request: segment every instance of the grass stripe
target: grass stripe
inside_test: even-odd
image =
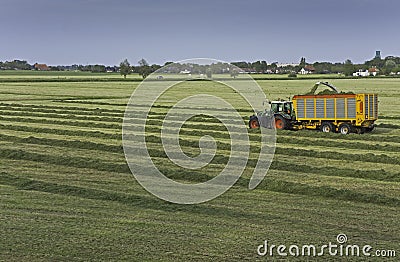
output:
[[[52,164],[72,166],[80,168],[88,168],[97,169],[103,171],[123,172],[128,172],[127,164],[103,163],[102,160],[78,157],[72,157],[50,156],[18,150],[5,149],[0,153],[0,157],[12,159],[44,162]],[[363,171],[346,168],[318,167],[306,165],[295,164],[284,161],[274,160],[270,169],[298,172],[311,173],[330,176],[351,177],[384,181],[400,181],[400,174],[387,173],[384,169]],[[1,135],[2,139],[9,139],[9,141],[34,144],[55,146],[71,148],[77,148],[119,153],[123,152],[122,146],[112,145],[83,141],[71,141],[33,137],[23,138]],[[217,154],[214,158],[211,164],[224,165],[228,162],[229,156]],[[153,157],[168,159],[165,152],[154,148],[148,148],[149,154]],[[255,167],[258,160],[254,158],[249,158],[247,167]],[[157,145],[158,137],[148,137]],[[172,176],[176,170],[170,173]],[[197,173],[202,177],[201,173]],[[282,153],[286,152],[284,149]]]

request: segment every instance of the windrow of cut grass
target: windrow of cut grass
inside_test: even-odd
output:
[[[90,112],[90,114],[94,114],[98,115],[102,113],[108,113],[106,112],[115,113],[120,113],[122,117],[126,110],[110,109],[99,108],[97,109],[92,109],[81,107],[53,106],[39,105],[41,106],[31,105],[18,104],[12,103],[10,104],[0,103],[0,107],[3,106],[11,108],[13,107],[28,108],[36,109],[40,108],[44,109],[61,110],[70,110],[79,111],[80,113],[85,112]],[[192,122],[201,122],[218,123],[218,120],[214,118],[211,118],[205,115],[206,116],[199,116],[193,117]],[[400,129],[400,125],[388,124],[383,123],[378,125],[379,127],[383,128]],[[156,112],[152,111],[151,114],[153,118],[163,119],[165,114],[166,113]],[[159,108],[170,109],[172,106],[154,105],[153,108]],[[239,112],[251,112],[251,111],[244,109],[238,109]],[[205,108],[205,110],[213,111],[214,110],[218,110],[220,109]],[[247,118],[249,117],[245,117],[244,120],[246,124]],[[141,105],[137,105],[137,107],[144,107]],[[126,104],[121,104],[121,106],[126,106]],[[225,116],[218,116],[222,118]],[[105,121],[105,117],[103,121]]]
[[[296,172],[308,172],[332,176],[340,176],[387,181],[400,181],[400,174],[389,173],[382,169],[381,170],[361,171],[349,168],[315,167],[309,165],[287,164],[286,162],[274,160],[271,167],[272,169]],[[1,140],[6,141],[20,143],[55,146],[59,147],[76,148],[101,151],[105,153],[109,152],[120,153],[122,154],[123,150],[122,146],[118,145],[113,145],[84,141],[74,141],[54,139],[30,137],[24,138],[14,136],[0,135]],[[150,143],[149,152],[152,157],[167,159],[167,156],[163,150],[153,148]],[[228,162],[229,157],[224,154],[217,154],[214,158],[211,164],[224,165]],[[160,141],[158,136],[150,136],[145,139],[154,145],[158,145]],[[194,141],[180,140],[181,146],[191,147],[195,147],[196,143]],[[248,161],[248,166],[253,168],[256,166],[258,159],[250,158]],[[76,167],[86,167],[81,165],[79,161],[76,165],[74,161],[67,161],[65,162]],[[112,167],[101,171],[121,170],[120,166],[117,168]],[[279,155],[286,153],[286,149],[277,149]],[[218,144],[219,147],[224,146],[224,149],[230,149],[230,145]],[[13,158],[15,155],[4,154],[3,157],[9,158]],[[57,162],[54,161],[49,163],[55,164]],[[41,161],[39,157],[36,161]],[[30,154],[31,152],[26,152]]]
[[[8,125],[0,124],[0,129],[19,131],[26,132],[46,134],[64,135],[68,136],[79,137],[84,137],[103,138],[107,139],[120,140],[122,135],[118,133],[119,134],[110,133],[106,133],[99,131],[76,130],[66,129],[49,128],[39,127],[23,126],[12,124],[14,125]]]
[[[55,100],[54,102],[70,103],[85,104],[91,105],[108,106],[118,106],[125,107],[128,105],[125,103],[119,103],[101,102],[95,101],[97,102],[90,101],[70,100],[66,100],[63,99],[59,100]],[[229,109],[220,108],[204,107],[196,107],[196,109],[206,111],[229,111]],[[153,104],[152,108],[160,108],[165,109],[166,112],[174,107],[170,105]],[[250,109],[246,108],[236,108],[234,109],[238,112],[247,113],[254,113],[254,111]],[[194,108],[190,107],[176,107],[176,106],[173,108],[177,109],[186,109],[191,110]],[[133,107],[146,107],[148,106],[138,104],[136,105],[131,104],[128,106]]]
[[[49,119],[41,118],[33,118],[11,117],[1,117],[0,115],[0,121],[17,122],[35,123],[42,124],[47,124],[58,125],[67,126],[88,127],[98,128],[113,129],[117,129],[121,130],[122,126],[118,124],[92,122],[88,122],[80,121],[82,122],[74,121],[65,121]]]
[[[377,143],[382,142],[389,142],[400,143],[400,138],[399,136],[383,134],[374,134],[374,133],[359,135],[354,134],[348,135],[343,135],[336,133],[325,133],[317,131],[301,130],[303,131],[293,131],[284,130],[276,132],[279,135],[294,137],[303,137],[323,139],[329,139],[341,141],[356,140],[368,141]],[[249,130],[249,133],[257,133],[257,130]]]
[[[347,189],[340,189],[327,186],[313,186],[268,178],[265,178],[257,190],[266,190],[276,192],[311,196],[329,198],[339,199],[347,201],[370,203],[381,205],[396,206],[400,205],[400,199],[390,197],[380,194],[366,194]],[[43,192],[64,193],[83,197],[87,196],[94,197],[99,195],[94,193],[93,189],[87,189],[66,185],[62,185],[13,176],[3,172],[0,181],[1,184],[16,186],[24,190],[38,190]],[[187,172],[164,167],[160,171],[167,175],[171,175],[173,179],[178,180],[183,178],[187,179]],[[191,178],[196,182],[200,182],[211,179],[208,175],[197,172],[192,172]],[[38,158],[43,160],[45,158],[37,154],[29,154],[20,152],[20,156],[27,160],[31,160],[36,161]],[[238,186],[247,187],[249,179],[241,177],[236,184]],[[111,163],[112,167],[107,165],[101,166],[99,170],[112,169],[116,169],[117,165]],[[112,197],[106,193],[107,196],[104,200],[118,201],[118,198]],[[124,199],[130,202],[130,195],[124,194]],[[74,159],[73,164],[81,163],[77,159]],[[81,161],[85,161],[85,159],[78,159]],[[54,160],[47,160],[48,163]],[[95,192],[105,192],[99,190]],[[89,195],[85,193],[90,192]]]
[[[102,128],[120,129],[123,127],[119,124],[112,124],[114,123],[122,123],[122,118],[108,117],[76,116],[74,115],[46,114],[40,114],[27,112],[25,113],[2,111],[0,111],[0,115],[23,116],[25,118],[15,117],[9,117],[5,118],[0,116],[0,120],[18,122],[30,122],[48,124],[76,126]],[[211,128],[213,131],[224,132],[224,135],[212,133],[218,137],[228,139],[229,135],[225,126],[220,123],[218,119],[208,117],[207,120],[209,124],[193,124],[206,121],[202,121],[203,117],[199,116],[196,120],[196,118],[191,119],[183,125],[183,129],[208,130]],[[337,138],[349,140],[361,140],[389,142],[400,142],[400,138],[397,136],[391,136],[387,137],[383,136],[367,136],[367,135],[360,137],[355,135],[349,136],[345,136],[338,134],[328,134],[313,132],[307,132],[315,135],[312,137],[323,138]],[[149,119],[147,122],[146,130],[153,132],[157,130],[162,124],[162,120],[157,120]],[[390,148],[390,146],[374,145],[363,144],[359,143],[360,149],[379,150],[385,150],[384,146]],[[53,120],[50,118],[57,119],[80,120],[88,120],[86,122]],[[299,132],[299,137],[310,137],[310,135],[305,132]],[[339,143],[335,143],[331,141],[330,143],[340,146]],[[399,149],[396,147],[391,147],[395,150]],[[302,143],[299,140],[299,143],[304,145],[307,143]],[[135,123],[134,118],[130,122]],[[293,135],[288,133],[283,133],[286,135]],[[37,118],[26,118],[30,116]],[[187,131],[183,130],[180,132],[184,133]],[[294,140],[291,144],[295,144]],[[254,134],[254,131],[249,132]],[[283,137],[281,140],[285,140]],[[325,145],[320,143],[319,145]]]
[[[347,139],[352,138],[351,140],[368,140],[376,142],[380,140],[394,142],[398,142],[398,137],[396,136],[389,137],[379,136],[345,136],[332,134],[328,134],[313,132],[299,132],[300,136],[290,138],[291,133],[285,132],[286,137],[278,137],[278,142],[296,145],[309,145],[311,141],[301,140],[301,137],[309,137],[314,134],[313,138],[333,138],[337,137],[341,139]],[[28,122],[72,126],[90,127],[114,129],[120,129],[122,125],[97,122],[100,118],[82,117],[86,119],[91,119],[96,122],[65,121],[37,118],[10,118],[0,117],[2,121]],[[353,142],[345,145],[345,147],[341,141],[330,140],[329,143],[321,139],[312,141],[313,145],[347,148],[356,148],[365,150],[398,151],[399,147],[395,145],[386,145],[362,143],[353,144]],[[184,126],[184,128],[180,131],[182,135],[204,135],[204,132],[193,131],[192,129],[199,130],[206,130],[212,128],[213,130],[207,131],[207,134],[220,138],[228,139],[230,138],[225,126],[220,124],[211,126],[200,124],[193,124],[188,122]],[[159,121],[155,120],[148,120],[146,130],[155,133],[160,132]],[[252,133],[250,137],[252,141],[258,141],[258,134]],[[102,135],[101,133],[95,132],[93,136]],[[77,132],[73,132],[74,136],[78,134]],[[54,115],[55,119],[60,116]],[[115,120],[108,118],[104,120]],[[22,127],[17,129],[23,131]],[[395,141],[388,139],[395,138]],[[211,118],[210,120],[214,121],[215,119]],[[4,124],[2,128],[6,128]],[[64,117],[71,117],[67,115]],[[10,124],[8,128],[11,128]]]
[[[51,115],[60,115],[60,118],[66,118],[64,115],[88,116],[98,116],[105,119],[100,119],[97,121],[104,121],[109,117],[117,117],[114,119],[118,121],[124,117],[125,113],[129,113],[129,116],[135,116],[135,114],[139,116],[143,115],[143,111],[127,110],[128,111],[120,110],[122,111],[115,110],[111,110],[115,113],[109,113],[109,110],[100,108],[87,111],[80,108],[74,107],[47,107],[43,108],[43,106],[35,107],[37,106],[28,106],[20,104],[4,105],[0,105],[1,114],[8,115],[14,115],[23,116],[22,112],[29,112],[33,116],[32,112],[39,113],[48,113]],[[223,119],[227,119],[227,117],[223,115],[215,115],[215,117],[210,117],[209,115],[202,114],[190,117],[190,121],[195,122],[220,123],[216,117]],[[157,119],[162,120],[165,118],[166,112],[161,112],[151,111],[148,116],[153,120]],[[191,116],[192,114],[182,112],[179,117],[174,118],[179,118],[183,116]],[[43,116],[43,114],[37,114],[36,116]],[[11,111],[7,113],[3,111]],[[172,120],[174,117],[172,115]]]
[[[49,110],[45,110],[41,109],[37,110],[27,109],[20,111],[10,109],[8,110],[3,110],[3,108],[0,108],[0,115],[7,116],[37,117],[48,118],[53,118],[77,120],[84,120],[102,122],[112,122],[121,123],[123,120],[123,116],[120,115],[116,116],[105,115],[104,113],[96,113],[96,116],[92,116],[91,114],[87,115],[80,112],[62,111],[58,111],[50,113]],[[157,125],[162,126],[165,115],[160,113],[156,113],[152,112],[154,113],[149,114],[149,118],[146,123],[152,125]],[[216,118],[211,117],[207,116],[197,116],[189,119],[188,122],[209,123],[219,123],[221,126],[221,122]],[[134,121],[139,118],[134,118],[135,114],[131,112],[129,118],[132,123]],[[179,120],[180,116],[171,117],[172,120],[176,119]],[[138,116],[143,115],[139,112],[136,112]]]
[[[119,113],[123,114],[125,111],[124,109],[120,109],[100,108],[90,108],[86,107],[66,106],[45,105],[40,105],[13,103],[0,103],[0,106],[4,106],[22,108],[36,108],[60,110],[71,110],[83,112],[93,112],[98,113],[102,112]]]
[[[21,112],[31,112],[40,113],[61,114],[70,114],[74,115],[91,116],[100,116],[123,117],[125,113],[113,113],[105,112],[99,109],[100,110],[92,111],[87,111],[60,109],[48,109],[44,108],[28,107],[22,107],[4,106],[0,106],[0,110],[2,111]]]

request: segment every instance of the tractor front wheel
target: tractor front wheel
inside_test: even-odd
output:
[[[253,129],[259,128],[259,124],[258,119],[257,117],[251,117],[249,122],[249,126],[252,130]]]

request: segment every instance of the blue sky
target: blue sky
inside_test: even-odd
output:
[[[299,1],[289,0],[274,1],[266,0],[232,0],[228,1],[214,0],[193,1],[174,0],[168,1],[156,0],[140,1],[118,0],[71,0],[67,1],[55,0],[0,0],[0,19],[2,23],[0,31],[0,60],[25,59],[31,63],[38,62],[52,65],[63,64],[92,64],[96,63],[114,65],[126,58],[134,65],[139,59],[144,58],[150,63],[162,64],[167,61],[174,61],[197,57],[213,58],[226,61],[246,61],[265,60],[270,63],[275,61],[284,62],[298,62],[303,55],[308,62],[319,61],[341,62],[348,58],[355,62],[363,62],[373,57],[376,50],[382,50],[382,55],[400,55],[399,45],[400,1],[394,0],[303,0]]]

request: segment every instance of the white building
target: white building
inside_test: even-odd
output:
[[[358,72],[353,73],[353,76],[362,77],[366,77],[370,76],[370,74],[368,70],[362,71],[363,70],[359,70]]]

